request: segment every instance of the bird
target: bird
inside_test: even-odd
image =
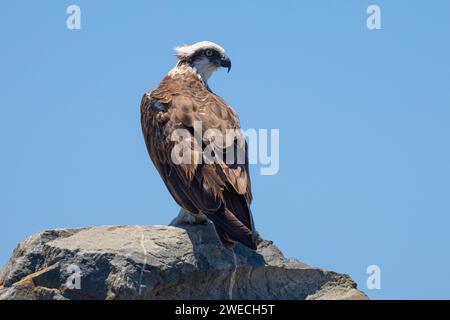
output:
[[[179,215],[170,225],[175,225],[180,223],[201,224],[211,221],[220,241],[225,248],[232,249],[238,242],[253,250],[257,249],[256,241],[257,237],[251,210],[252,194],[246,142],[241,129],[239,118],[235,110],[220,97],[211,90],[208,81],[214,72],[220,68],[231,69],[231,59],[222,47],[212,41],[202,41],[191,45],[182,45],[175,48],[175,54],[178,60],[175,67],[168,72],[157,88],[144,94],[140,104],[142,130],[148,153],[169,192],[181,208]],[[173,159],[177,145],[181,143],[177,132],[184,132],[184,149],[179,154],[189,150],[189,161],[179,163]],[[209,130],[223,135],[221,143],[211,135],[207,137],[203,136]],[[231,154],[231,160],[223,161],[211,161],[225,154]],[[201,133],[200,140],[196,135],[196,130]]]

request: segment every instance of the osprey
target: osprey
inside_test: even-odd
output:
[[[211,220],[222,244],[227,248],[232,248],[237,241],[252,249],[256,249],[256,237],[250,205],[252,200],[251,185],[248,166],[247,146],[242,134],[237,113],[221,98],[212,92],[208,85],[208,79],[220,66],[231,70],[231,62],[224,49],[215,43],[204,41],[191,45],[185,45],[175,48],[178,63],[161,82],[156,89],[144,95],[141,102],[141,123],[144,137],[149,155],[171,195],[182,208],[179,215],[172,223],[204,223]],[[188,150],[190,161],[179,162],[174,160],[173,155],[180,141],[176,132],[188,132],[183,136],[185,149],[181,150],[180,156]],[[229,138],[232,131],[231,139],[216,139],[206,133],[212,129]],[[211,156],[216,160],[220,154],[227,154],[231,151],[232,158],[226,160],[211,161]],[[238,161],[239,150],[244,152],[244,161]],[[196,131],[200,131],[200,139],[197,135]],[[219,140],[227,140],[223,143],[218,143]]]

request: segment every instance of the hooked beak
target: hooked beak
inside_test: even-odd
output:
[[[228,69],[228,73],[230,72],[231,68],[231,59],[230,61],[229,57],[225,56],[220,59],[220,66],[224,68],[227,68]]]

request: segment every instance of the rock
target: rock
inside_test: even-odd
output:
[[[110,226],[74,229],[51,230],[36,234],[19,244],[9,261],[0,273],[0,300],[27,299],[31,300],[128,299],[367,299],[366,295],[357,289],[354,281],[347,275],[311,267],[293,259],[287,259],[272,242],[260,239],[256,252],[238,244],[233,252],[222,247],[217,238],[212,224],[203,225],[161,226]]]

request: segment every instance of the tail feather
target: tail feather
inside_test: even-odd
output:
[[[252,229],[252,224],[248,227],[243,224],[227,207],[221,210],[214,213],[206,213],[207,217],[213,222],[216,227],[217,232],[220,239],[222,243],[226,246],[230,246],[232,242],[237,241],[241,243],[254,250],[256,250],[256,245],[255,240],[254,233]]]
[[[226,232],[221,228],[218,225],[214,224],[215,230],[222,245],[228,249],[230,249],[234,246],[236,242],[232,240]]]

